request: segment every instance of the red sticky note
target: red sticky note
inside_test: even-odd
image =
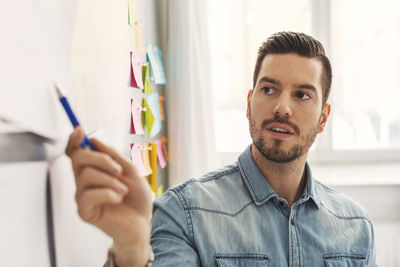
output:
[[[142,73],[142,68],[143,62],[142,64],[141,57],[137,54],[139,53],[132,51],[134,52],[130,52],[131,66],[131,73],[130,86],[137,88],[144,88],[143,84]]]
[[[139,97],[139,99],[133,98],[131,98],[131,119],[132,117],[131,125],[133,125],[135,135],[136,134],[144,134],[144,131],[142,121],[142,114],[141,114],[143,109],[141,105],[142,99],[142,97]],[[132,131],[132,126],[131,129]]]

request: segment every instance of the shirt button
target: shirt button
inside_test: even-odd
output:
[[[290,222],[292,226],[293,224],[294,226],[294,220],[292,218]]]

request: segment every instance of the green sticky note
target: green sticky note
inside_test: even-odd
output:
[[[142,66],[142,78],[144,85],[144,93],[152,93],[152,88],[149,75],[149,63],[148,63]]]
[[[134,0],[128,0],[128,24],[132,26],[134,26],[135,22],[134,15]]]
[[[143,98],[143,100],[142,104],[145,109],[146,110],[142,112],[142,122],[149,136],[150,136],[150,134],[156,118],[155,117],[148,104],[145,98]]]

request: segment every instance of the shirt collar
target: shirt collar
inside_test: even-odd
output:
[[[242,154],[238,157],[238,164],[241,174],[250,193],[256,205],[258,206],[263,204],[273,197],[277,197],[276,193],[265,178],[255,163],[251,153],[251,143]],[[315,182],[312,177],[311,170],[307,162],[305,166],[306,178],[306,186],[301,197],[307,200],[311,198],[318,208],[320,208],[320,202],[317,196],[315,186]]]
[[[311,198],[319,210],[320,207],[320,200],[316,191],[316,183],[312,176],[311,168],[310,167],[308,163],[306,161],[305,168],[306,182],[306,186],[302,195],[302,198],[306,199]]]

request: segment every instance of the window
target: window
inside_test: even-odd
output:
[[[400,54],[399,50],[400,44],[400,18],[398,1],[368,1],[363,0],[347,1],[331,1],[332,37],[331,41],[332,60],[335,73],[335,84],[333,98],[335,105],[332,132],[332,148],[338,150],[357,149],[377,149],[400,148]],[[358,16],[353,16],[356,11]]]
[[[292,0],[276,1],[254,0],[215,0],[210,8],[210,36],[212,56],[213,87],[215,103],[215,127],[217,151],[221,164],[232,162],[243,149],[251,142],[246,115],[246,99],[248,90],[252,87],[252,78],[258,47],[272,33],[283,30],[300,31],[310,34],[322,41],[332,62],[334,79],[330,98],[333,109],[326,131],[320,135],[312,149],[311,160],[324,159],[330,161],[391,159],[399,160],[400,155],[400,80],[400,23],[399,4],[395,1],[384,0],[379,2],[360,0],[353,1],[337,0],[333,1],[309,0]]]

